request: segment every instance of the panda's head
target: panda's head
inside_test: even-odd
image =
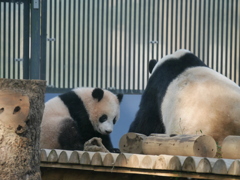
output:
[[[94,129],[96,131],[100,133],[105,135],[109,134],[113,131],[113,127],[118,120],[119,119],[120,109],[120,103],[122,100],[123,96],[122,94],[118,94],[116,95],[109,91],[98,88],[79,88],[74,90],[75,92],[82,100],[89,116],[89,118]]]
[[[189,53],[193,54],[188,50],[184,49],[179,49],[181,50],[178,50],[172,54],[164,56],[160,61],[154,60],[150,60],[149,65],[149,71],[152,75],[153,74],[155,70],[165,62],[172,59],[178,59],[188,53]]]

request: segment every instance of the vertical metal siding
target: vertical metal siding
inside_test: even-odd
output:
[[[52,85],[57,88],[72,88],[82,86],[89,86],[107,88],[111,88],[128,93],[142,92],[146,85],[149,76],[148,71],[148,61],[151,59],[158,59],[181,48],[188,49],[193,52],[208,65],[228,77],[239,84],[239,66],[240,52],[239,48],[240,34],[240,4],[239,0],[181,0],[177,1],[173,0],[97,0],[75,0],[71,1],[63,0],[47,0],[47,35],[50,41],[47,41],[46,74],[48,84]]]
[[[8,2],[6,1],[0,1],[0,77],[3,78],[9,78],[16,79],[23,78],[23,72],[24,38],[24,22],[27,20],[24,20],[24,3],[21,1]]]

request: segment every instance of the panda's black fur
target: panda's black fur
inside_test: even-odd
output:
[[[207,67],[201,60],[191,53],[188,53],[183,56],[179,58],[174,58],[168,59],[159,66],[157,68],[154,72],[149,79],[145,90],[142,96],[138,111],[134,120],[130,126],[129,132],[134,132],[141,133],[146,135],[150,135],[152,133],[165,133],[165,128],[162,119],[162,113],[158,111],[161,107],[162,102],[168,87],[171,82],[180,74],[188,68],[199,66],[203,66]],[[157,62],[156,60],[151,60],[149,64],[149,72],[151,73],[153,69]]]
[[[43,118],[41,138],[41,148],[51,148],[71,150],[84,150],[84,143],[94,137],[98,137],[102,139],[103,145],[111,152],[119,152],[119,150],[113,147],[109,134],[103,134],[95,130],[91,121],[89,113],[85,107],[86,103],[91,103],[86,101],[89,100],[94,106],[102,102],[105,97],[105,104],[109,102],[106,98],[107,95],[112,102],[112,104],[108,106],[111,108],[118,108],[123,96],[122,94],[115,95],[108,91],[97,88],[78,88],[81,90],[70,91],[66,93],[62,94],[57,97],[53,98],[54,102],[50,105],[60,106],[58,110],[57,107],[47,105]],[[52,108],[53,113],[57,112],[62,113],[62,119],[60,116],[56,117],[56,129],[52,129],[48,126],[54,125],[54,122],[47,122],[50,121],[55,121],[55,119],[48,119],[48,117],[55,116],[55,114],[51,114],[51,109],[48,108]],[[85,97],[85,104],[82,99],[76,92],[81,91],[89,93],[85,95],[90,97]],[[100,106],[104,112],[102,113],[107,113],[106,111],[107,105],[105,106]],[[97,107],[95,107],[87,107],[95,112]],[[118,110],[114,110],[116,111],[116,116],[120,116]],[[49,138],[46,136],[49,134],[48,131],[52,131]],[[115,102],[117,107],[113,107]],[[61,107],[65,112],[61,112]],[[54,142],[50,142],[52,138],[56,138],[52,140]],[[112,111],[108,113],[113,113]],[[49,102],[51,103],[51,99]],[[52,137],[55,135],[56,137]],[[91,91],[91,93],[88,92]]]

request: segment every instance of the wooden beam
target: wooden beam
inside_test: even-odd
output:
[[[126,177],[129,175],[142,175],[140,176],[135,176],[138,177],[142,177],[142,176],[146,179],[155,176],[161,177],[161,179],[164,177],[171,177],[186,178],[207,179],[232,180],[237,179],[235,180],[240,179],[240,177],[238,176],[221,175],[217,174],[199,173],[188,172],[180,171],[158,170],[152,170],[135,168],[113,167],[92,166],[84,165],[70,165],[54,163],[41,163],[42,180],[46,180],[45,176],[46,177],[50,180],[57,179],[67,180],[71,180],[71,178],[67,179],[66,178],[72,175],[71,174],[71,173],[65,171],[72,170],[76,170],[75,173],[77,173],[77,176],[80,180],[83,171],[89,171],[92,176],[93,177],[89,176],[89,179],[94,179],[95,175],[99,172],[103,172],[105,177],[105,180],[107,179],[111,179],[113,178],[108,178],[108,175],[112,174],[113,176],[115,173],[114,179],[116,179]],[[49,178],[52,176],[48,176],[45,174],[49,172],[51,172],[53,178]],[[59,175],[59,172],[65,172],[64,175]],[[58,177],[55,176],[58,175],[60,176]],[[129,176],[131,178],[133,176]]]

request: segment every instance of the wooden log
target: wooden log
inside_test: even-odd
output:
[[[58,163],[69,163],[69,160],[71,155],[73,151],[71,151],[63,150],[60,154],[59,156]]]
[[[103,162],[101,154],[99,152],[95,152],[97,153],[94,153],[93,157],[92,155],[91,165],[96,166],[102,166],[103,164]]]
[[[48,162],[52,162],[53,163],[54,162],[58,162],[59,156],[60,154],[63,150],[52,149],[49,154],[48,156],[48,160],[47,158]]]
[[[120,154],[119,154],[115,162],[114,166],[119,167],[126,167],[127,165],[127,160],[126,156],[122,153]]]
[[[142,160],[145,156],[145,155],[136,154],[132,154],[128,159],[127,167],[135,168],[139,168],[140,166],[140,164]]]
[[[58,163],[68,163],[68,159],[69,159],[67,152],[64,150],[59,154]]]
[[[91,163],[92,157],[94,154],[94,152],[84,152],[81,157],[80,160],[80,164],[86,165],[90,165]]]
[[[154,169],[155,163],[158,158],[158,156],[150,155],[145,155],[142,160],[140,164],[140,168],[147,169]]]
[[[75,164],[79,164],[80,162],[81,155],[85,152],[83,151],[73,151],[69,159],[69,163]]]
[[[218,159],[219,158],[207,158],[211,166],[212,169],[214,165]]]
[[[47,162],[48,160],[49,153],[51,152],[51,149],[41,149],[40,156],[41,162]]]
[[[228,159],[218,159],[214,164],[214,165],[212,169],[212,173],[217,174],[227,174],[228,172],[228,170],[233,162],[234,162],[234,160]]]
[[[213,170],[212,169],[211,165],[208,159],[207,158],[199,157],[194,157],[191,156],[187,157],[184,161],[184,162],[182,166],[182,170],[185,171],[192,172],[205,173],[209,173]]]
[[[165,170],[181,170],[181,163],[179,157],[170,155],[162,155],[158,156],[158,157],[155,162],[154,169]]]
[[[91,158],[89,154],[89,152],[84,152],[81,157],[80,162],[80,164],[90,165],[91,163]]]
[[[165,134],[155,133],[151,133],[150,136],[161,137],[173,137],[178,135],[176,134]]]
[[[128,159],[126,167],[136,168],[153,169],[154,164],[155,166],[155,161],[157,160],[158,156],[145,155],[137,154],[128,154],[130,155]]]
[[[106,166],[110,166],[110,167],[114,166],[116,160],[119,154],[115,153],[107,153],[103,160],[103,165]]]
[[[142,143],[143,139],[147,138],[146,137],[145,135],[137,133],[133,133],[132,132],[128,133],[122,136],[119,142],[119,147],[121,152],[124,153],[131,153],[140,154],[144,153],[142,151]]]
[[[205,157],[201,159],[198,164],[196,170],[196,172],[201,173],[211,173],[212,171],[212,167],[210,161],[206,158]]]
[[[0,171],[0,180],[11,179],[41,179],[40,170],[40,150],[39,146],[40,128],[44,106],[44,97],[46,85],[46,81],[36,80],[28,80],[6,79],[0,79],[0,155],[0,164],[2,165]]]
[[[234,161],[230,166],[228,172],[229,175],[238,175],[239,177],[240,173],[240,161],[238,160],[234,160]]]
[[[143,153],[146,154],[156,155],[163,154],[176,155],[185,156],[189,156],[210,157],[214,157],[216,153],[217,149],[216,143],[214,139],[212,137],[205,135],[178,135],[170,137],[165,135],[161,136],[157,135],[152,135],[147,137],[143,140],[142,145]]]
[[[222,158],[231,159],[239,159],[240,157],[240,136],[227,136],[223,141],[221,150],[222,152]]]
[[[70,154],[69,163],[74,164],[79,164],[80,163],[80,159],[79,155],[77,151],[73,151],[71,155]]]
[[[182,170],[185,171],[192,172],[196,172],[196,164],[194,160],[191,156],[188,156],[184,161],[183,165],[182,166]]]
[[[127,167],[128,165],[128,159],[133,155],[131,154],[125,153],[121,153],[121,155],[120,153],[116,159],[114,166],[119,167]]]
[[[218,159],[215,163],[212,170],[212,173],[219,174],[227,174],[227,168],[226,164],[222,159]]]

